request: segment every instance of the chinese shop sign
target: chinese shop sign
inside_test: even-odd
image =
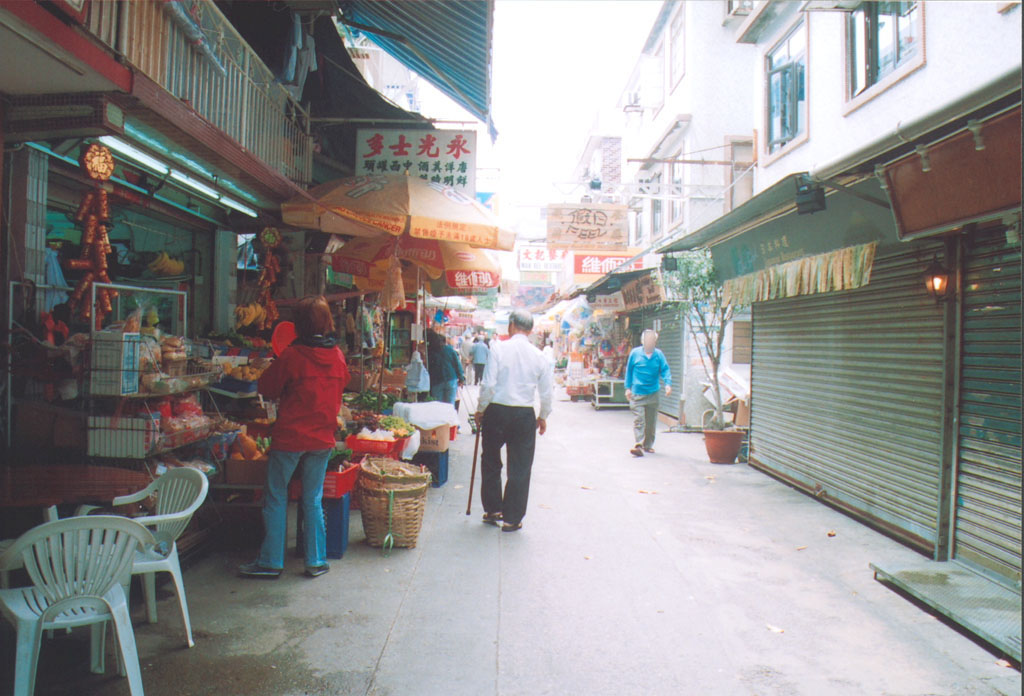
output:
[[[559,204],[547,206],[547,244],[580,248],[625,248],[628,241],[628,221],[626,207],[606,204],[588,204],[582,205]]]
[[[568,251],[564,249],[554,249],[541,245],[524,245],[519,248],[518,267],[520,271],[562,272]]]
[[[576,251],[574,255],[574,275],[579,276],[589,276],[604,275],[615,271],[632,258],[634,254],[617,254],[582,252]],[[642,268],[642,259],[638,259],[633,264],[620,270],[638,270]]]
[[[652,271],[629,282],[622,288],[621,293],[623,298],[625,311],[630,311],[643,307],[658,304],[664,301],[662,289],[656,270]]]
[[[470,130],[358,129],[356,139],[355,175],[367,175],[377,173],[408,174],[427,181],[451,187],[472,198],[476,191],[476,131]]]

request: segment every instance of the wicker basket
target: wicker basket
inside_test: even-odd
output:
[[[415,547],[422,524],[427,492],[431,479],[430,473],[418,471],[395,460],[381,457],[366,457],[360,469],[356,490],[359,501],[363,526],[368,545],[382,547],[390,531],[395,547],[411,548]]]

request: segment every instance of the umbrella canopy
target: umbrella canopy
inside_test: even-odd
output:
[[[389,262],[392,257],[407,261],[423,270],[430,279],[437,280],[454,289],[463,288],[467,290],[497,287],[500,282],[500,265],[484,250],[462,243],[413,238],[407,235],[374,239],[357,238],[350,241],[332,255],[332,269],[336,272],[350,274],[358,278],[369,279],[371,285],[385,280]]]
[[[463,243],[475,247],[505,250],[513,250],[515,234],[501,228],[496,217],[480,203],[450,187],[399,174],[381,174],[347,178],[326,183],[312,189],[307,193],[282,204],[283,219],[286,224],[361,237],[378,235],[382,232],[396,236],[406,233],[413,238]]]

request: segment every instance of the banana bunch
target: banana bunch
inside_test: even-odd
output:
[[[161,251],[156,259],[148,265],[148,269],[157,275],[166,276],[177,276],[184,274],[185,264],[183,260],[174,258],[169,256],[166,251]]]
[[[265,323],[267,316],[267,311],[265,307],[255,302],[251,302],[250,304],[236,307],[235,312],[236,321],[235,324],[236,329],[255,324]]]

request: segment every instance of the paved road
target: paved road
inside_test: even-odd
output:
[[[232,572],[248,553],[211,553],[185,573],[198,645],[185,651],[174,601],[164,586],[159,625],[136,624],[147,694],[281,696],[308,694],[451,695],[633,694],[704,695],[1020,694],[1021,673],[998,665],[995,655],[874,580],[867,563],[886,557],[915,557],[914,552],[745,465],[723,466],[707,464],[699,435],[660,434],[654,456],[631,458],[628,413],[559,401],[547,434],[539,442],[529,509],[522,532],[507,535],[479,522],[479,504],[471,517],[464,516],[472,439],[464,435],[453,445],[450,483],[432,492],[418,549],[396,551],[388,558],[364,545],[358,515],[353,516],[350,552],[319,580],[305,579],[298,559],[274,582],[238,581]],[[86,677],[86,642],[72,635],[46,642],[39,694],[128,694],[126,682],[113,677]],[[1,682],[8,689],[13,648],[6,632]]]

